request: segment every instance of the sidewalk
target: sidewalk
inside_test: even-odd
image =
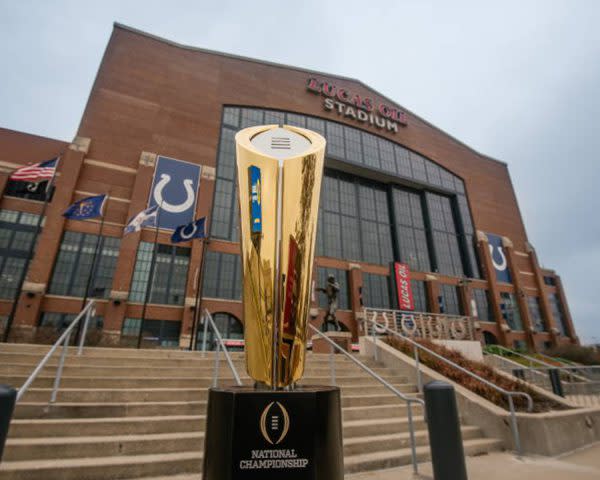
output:
[[[528,457],[519,459],[508,453],[495,452],[491,454],[467,458],[467,468],[469,480],[505,480],[509,479],[540,480],[600,480],[600,443],[587,448],[559,458],[539,457]],[[351,475],[345,476],[349,480],[414,480],[412,466]],[[419,464],[419,479],[428,480],[433,479],[431,463]]]

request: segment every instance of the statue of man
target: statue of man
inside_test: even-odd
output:
[[[333,275],[328,275],[327,284],[325,288],[317,288],[317,290],[326,294],[328,303],[327,312],[322,327],[322,331],[327,331],[329,322],[333,324],[336,331],[341,331],[341,327],[336,317],[336,312],[338,308],[338,294],[340,290],[340,286]]]

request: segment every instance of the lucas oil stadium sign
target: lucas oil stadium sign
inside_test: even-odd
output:
[[[351,118],[359,122],[369,124],[378,128],[393,132],[398,132],[398,124],[407,125],[406,113],[396,108],[383,103],[376,103],[372,98],[363,96],[352,92],[345,88],[341,88],[327,81],[321,81],[314,77],[310,77],[307,82],[307,91],[320,95],[324,98],[323,107],[328,111],[334,111],[340,116]]]

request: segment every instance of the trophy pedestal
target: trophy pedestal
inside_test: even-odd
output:
[[[331,340],[347,352],[351,352],[352,342],[352,337],[350,332],[327,331],[323,333]],[[312,347],[313,353],[331,353],[332,348],[336,354],[340,352],[331,346],[328,342],[318,335],[314,335],[312,338]]]
[[[344,480],[340,390],[336,387],[322,386],[302,386],[293,391],[257,390],[251,387],[211,388],[209,392],[202,478],[206,480]]]

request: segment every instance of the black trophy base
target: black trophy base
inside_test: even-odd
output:
[[[256,390],[250,387],[235,387],[220,389],[210,389],[209,395],[203,466],[203,480],[343,480],[343,456],[340,391],[337,387],[304,386],[291,391]]]

